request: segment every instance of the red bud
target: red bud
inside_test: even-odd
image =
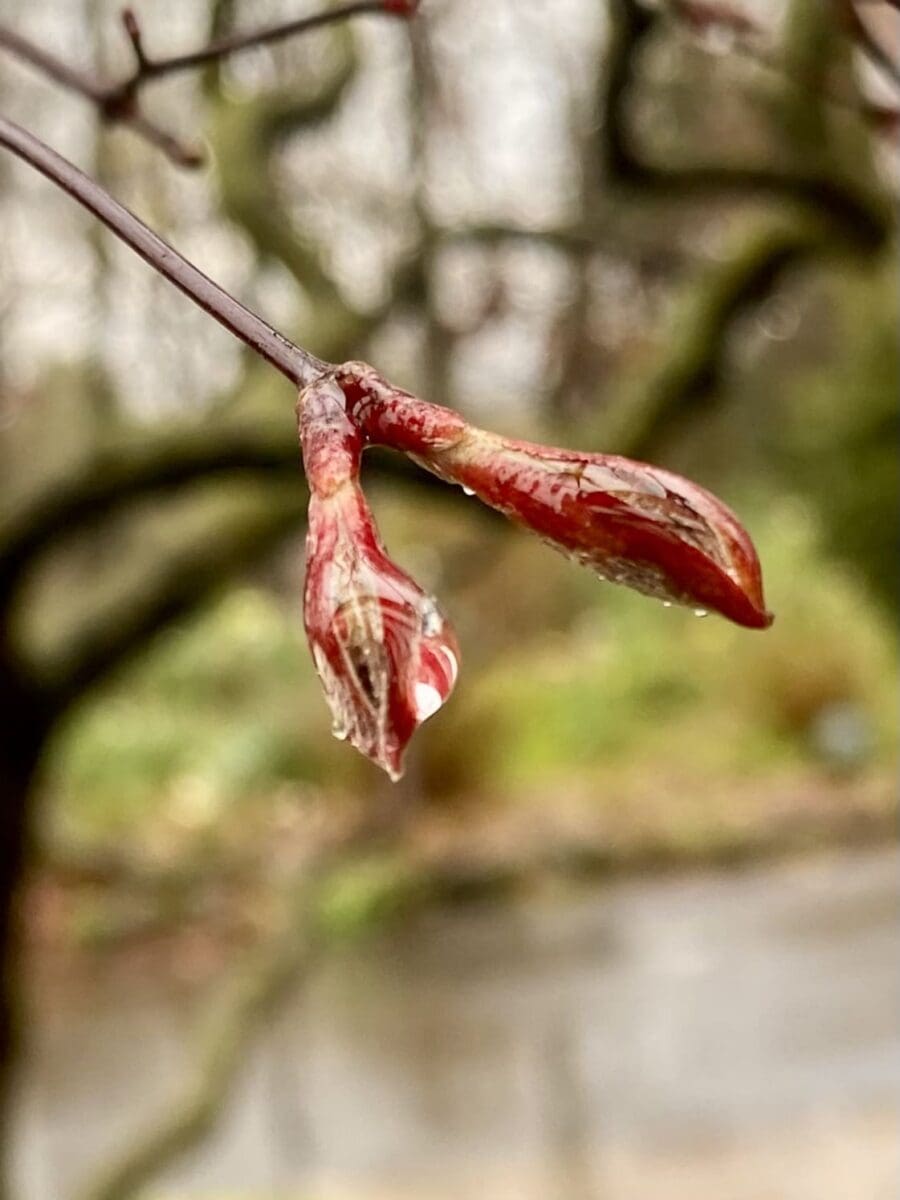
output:
[[[478,431],[454,449],[435,456],[435,467],[446,477],[457,482],[604,578],[664,601],[717,612],[739,624],[753,628],[766,628],[773,618],[765,611],[759,562],[751,540],[732,512],[709,492],[674,473],[616,456],[577,453],[509,439]]]
[[[711,493],[671,472],[616,456],[575,452],[512,440],[469,426],[452,410],[429,404],[385,383],[369,366],[347,363],[337,375],[353,420],[361,425],[369,439],[403,451],[444,479],[459,484],[605,578],[665,601],[716,612],[751,629],[768,627],[772,619],[764,606],[760,565],[751,539],[732,512]]]
[[[457,678],[459,655],[455,635],[434,600],[388,558],[357,480],[361,439],[344,412],[341,391],[328,381],[307,390],[301,397],[300,414],[301,441],[311,490],[304,599],[304,621],[311,652],[332,713],[334,735],[348,740],[395,779],[401,777],[403,753],[416,728],[444,704]]]

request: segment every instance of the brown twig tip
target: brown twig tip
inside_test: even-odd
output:
[[[288,21],[227,35],[191,52],[165,57],[150,57],[145,53],[141,24],[134,9],[129,6],[121,10],[121,22],[135,54],[135,67],[127,77],[117,82],[108,83],[73,67],[0,23],[0,49],[30,64],[54,82],[82,96],[94,104],[104,122],[127,125],[179,166],[194,167],[201,165],[205,158],[197,149],[184,145],[142,112],[138,102],[144,86],[155,80],[222,60],[242,51],[300,36],[330,25],[368,15],[377,15],[411,20],[419,8],[419,0],[346,0],[344,4]]]
[[[133,8],[127,7],[122,10],[121,17],[122,24],[132,46],[139,70],[143,71],[150,65],[145,52],[143,46],[142,30],[137,16]]]
[[[416,16],[420,5],[420,0],[383,0],[382,7],[385,13],[403,18],[411,19]]]

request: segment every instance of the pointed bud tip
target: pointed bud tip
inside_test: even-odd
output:
[[[735,622],[748,629],[763,630],[768,629],[773,624],[775,617],[773,613],[762,607],[753,611],[746,619]]]
[[[402,777],[404,752],[417,728],[441,708],[452,691],[458,675],[459,653],[454,631],[434,600],[388,558],[360,489],[349,486],[324,499],[315,497],[311,503],[303,616],[313,658],[332,715],[334,732],[383,769],[393,781]]]

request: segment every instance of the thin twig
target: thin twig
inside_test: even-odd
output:
[[[328,365],[294,344],[216,284],[143,223],[137,216],[116,201],[96,182],[24,129],[0,115],[0,145],[42,173],[90,212],[164,277],[297,386],[304,386],[327,370]]]
[[[127,8],[122,11],[122,23],[126,34],[130,40],[136,61],[138,74],[146,72],[150,64],[143,47],[142,31],[136,14],[133,9]]]
[[[85,71],[75,68],[14,30],[0,24],[0,47],[43,73],[47,78],[93,103],[105,121],[126,125],[161,150],[178,165],[193,167],[204,161],[201,152],[184,144],[141,113],[138,101],[140,90],[150,82],[227,58],[241,51],[278,42],[359,16],[374,15],[408,19],[415,14],[419,0],[353,0],[353,2],[305,17],[225,36],[189,53],[154,59],[146,52],[142,28],[135,11],[127,7],[122,14],[123,26],[135,55],[135,67],[127,77],[114,83],[104,83]]]
[[[408,18],[413,15],[416,5],[395,0],[353,0],[353,2],[305,17],[225,36],[196,51],[160,59],[149,58],[143,48],[140,26],[133,10],[127,9],[123,15],[126,30],[135,49],[138,61],[134,73],[117,88],[121,94],[131,93],[148,81],[222,60],[244,50],[274,43],[361,15],[376,15]]]
[[[114,112],[107,107],[110,89],[106,88],[90,75],[73,67],[55,55],[27,39],[15,31],[0,24],[0,49],[6,50],[16,58],[34,67],[50,80],[94,104],[105,121],[125,125],[162,151],[176,165],[192,168],[201,165],[203,157],[199,150],[185,145],[134,107],[130,109],[121,106]]]
[[[620,185],[634,187],[644,194],[674,199],[721,195],[764,196],[797,202],[820,219],[827,218],[842,241],[867,252],[883,245],[889,228],[888,209],[879,195],[823,168],[783,167],[765,162],[754,163],[706,161],[674,165],[646,160],[633,146],[629,122],[629,96],[635,80],[635,60],[661,15],[657,10],[646,9],[636,0],[609,0],[613,31],[603,103],[604,110],[600,141],[601,161],[608,177]]]

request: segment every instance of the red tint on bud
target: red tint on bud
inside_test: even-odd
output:
[[[728,508],[706,490],[670,472],[616,456],[577,453],[509,439],[469,426],[452,410],[430,405],[385,383],[369,366],[347,363],[337,375],[353,420],[360,424],[369,439],[403,450],[440,477],[458,484],[605,578],[662,600],[714,611],[749,628],[765,628],[773,620],[765,609],[759,561],[748,534]]]
[[[382,8],[386,13],[403,17],[411,18],[415,16],[421,0],[382,0]]]
[[[750,538],[730,510],[705,490],[672,473],[616,456],[576,453],[502,438],[479,431],[470,441],[436,459],[441,473],[475,492],[481,499],[522,524],[602,577],[664,601],[716,612],[751,629],[768,627],[772,618],[765,610],[759,562]]]
[[[458,672],[459,654],[455,635],[434,600],[388,558],[357,480],[362,439],[345,410],[344,396],[333,381],[325,380],[302,392],[298,409],[304,461],[311,489],[304,602],[304,621],[311,652],[332,713],[334,736],[345,738],[397,780],[401,776],[404,751],[416,728],[443,705],[453,688]]]

